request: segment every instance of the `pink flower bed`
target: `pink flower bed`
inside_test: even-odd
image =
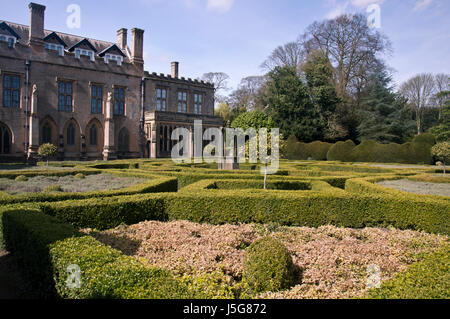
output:
[[[280,227],[271,232],[263,225],[226,225],[216,226],[180,221],[166,223],[149,221],[130,226],[123,226],[99,233],[90,233],[102,242],[122,251],[126,254],[137,257],[146,264],[153,265],[171,270],[178,274],[192,274],[210,272],[220,269],[226,274],[238,279],[241,277],[245,248],[258,238],[268,234],[282,241],[291,253],[295,265],[301,269],[302,273],[299,284],[286,291],[266,293],[258,297],[267,298],[349,298],[361,295],[367,290],[367,266],[377,265],[381,271],[380,280],[384,281],[405,270],[407,266],[419,259],[421,255],[448,243],[448,237],[411,231],[402,231],[392,228],[386,229],[376,228],[354,229],[325,226],[319,228],[295,227]]]

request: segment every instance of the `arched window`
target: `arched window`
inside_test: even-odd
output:
[[[119,133],[118,144],[118,148],[119,152],[128,152],[129,150],[129,134],[127,129],[126,128],[122,128]]]
[[[50,125],[47,121],[47,123],[45,123],[42,129],[42,142],[43,144],[50,143],[51,145],[52,141],[52,130]]]
[[[72,122],[67,128],[67,145],[71,145],[69,146],[75,145],[75,128]]]
[[[97,128],[95,124],[93,124],[90,128],[89,135],[90,145],[92,145],[93,146],[98,145],[97,130]]]
[[[7,127],[1,124],[0,125],[0,154],[8,154],[10,153],[11,141],[11,136]]]

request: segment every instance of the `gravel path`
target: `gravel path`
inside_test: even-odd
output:
[[[424,182],[412,181],[405,179],[400,180],[384,181],[377,183],[379,185],[388,187],[407,192],[421,194],[431,195],[450,196],[450,183],[432,183]]]

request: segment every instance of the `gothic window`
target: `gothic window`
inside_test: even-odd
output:
[[[52,131],[51,127],[49,123],[45,123],[42,129],[42,142],[43,144],[50,143],[51,145],[52,141]]]
[[[101,85],[92,85],[91,88],[91,113],[94,114],[102,114],[103,94],[103,89]]]
[[[94,146],[98,144],[97,126],[94,123],[90,128],[89,135],[90,145]]]
[[[11,136],[8,129],[5,125],[0,124],[0,154],[8,154],[10,153],[11,141]]]
[[[203,98],[203,94],[194,94],[194,113],[197,114],[202,114]]]
[[[157,95],[157,103],[156,110],[159,111],[166,111],[167,101],[167,89],[159,88],[158,87],[156,91]]]
[[[59,81],[58,84],[58,109],[59,111],[72,112],[73,110],[72,103],[73,89],[72,91],[73,86],[72,82],[64,81]]]
[[[187,113],[187,92],[183,91],[179,91],[178,94],[178,112],[183,113]]]
[[[129,133],[127,129],[126,128],[122,128],[119,133],[118,140],[118,148],[119,152],[128,152],[129,150]]]
[[[20,77],[15,75],[13,75],[5,74],[3,80],[3,106],[6,107],[16,107],[16,108],[20,107]]]
[[[125,115],[125,89],[123,88],[115,88],[114,91],[114,115]]]
[[[75,144],[75,128],[73,124],[71,122],[67,128],[66,136],[67,142],[66,144],[70,146],[76,145]]]

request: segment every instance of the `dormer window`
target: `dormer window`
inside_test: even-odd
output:
[[[116,62],[119,67],[122,63],[123,59],[123,57],[119,55],[109,54],[105,54],[104,59],[106,64],[107,63],[110,61],[116,61]]]
[[[0,41],[3,42],[7,42],[9,47],[12,48],[14,47],[17,41],[21,37],[5,22],[1,22],[0,25],[0,30],[2,31],[0,34]]]
[[[5,42],[7,42],[9,47],[11,48],[14,47],[15,43],[17,42],[17,38],[15,38],[15,37],[2,34],[0,36],[0,41]]]
[[[64,47],[61,45],[59,45],[51,43],[45,43],[45,48],[49,50],[53,50],[58,52],[59,56],[63,56],[64,54]]]
[[[92,62],[93,60],[94,62],[94,51],[82,49],[76,48],[75,51],[75,58],[78,59],[83,55],[84,56],[88,56]]]
[[[92,62],[95,62],[95,54],[97,51],[95,47],[90,43],[88,39],[85,38],[72,46],[67,50],[70,52],[74,52],[74,54],[76,59],[80,59],[81,56],[88,56]]]

